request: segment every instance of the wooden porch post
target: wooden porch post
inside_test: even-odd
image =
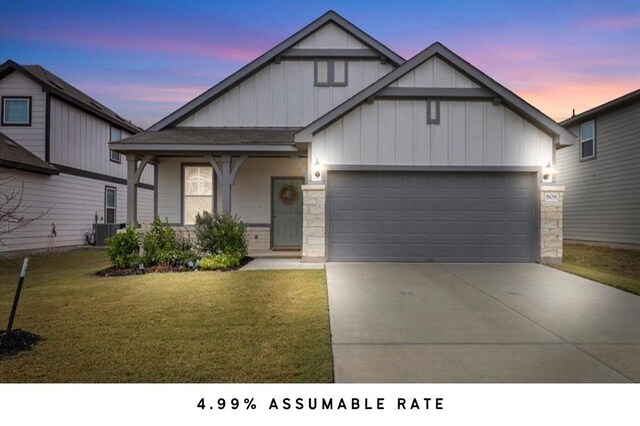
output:
[[[137,228],[137,183],[135,177],[136,173],[137,161],[135,154],[126,154],[127,164],[127,223]]]
[[[220,167],[211,153],[204,156],[210,163],[222,185],[223,205],[223,213],[231,213],[231,186],[234,184],[237,173],[240,167],[247,159],[249,155],[242,155],[232,166],[232,158],[230,154],[226,154],[222,155],[221,160],[222,167]]]
[[[135,154],[126,154],[127,164],[127,222],[136,228],[138,226],[137,217],[137,188],[143,171],[146,166],[153,158],[153,154],[148,154],[144,156],[138,166],[138,160]]]

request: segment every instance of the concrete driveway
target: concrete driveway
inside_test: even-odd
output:
[[[640,297],[538,264],[402,264],[380,263],[328,263],[326,267],[336,382],[640,382]]]

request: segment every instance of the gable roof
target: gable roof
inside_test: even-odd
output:
[[[566,127],[589,120],[595,117],[622,107],[634,102],[640,100],[640,89],[638,89],[598,106],[563,121],[560,124]]]
[[[50,175],[56,175],[60,173],[56,168],[47,163],[0,131],[0,166],[19,170],[30,171]]]
[[[435,42],[396,69],[392,71],[307,126],[296,135],[296,142],[310,142],[313,135],[325,128],[360,105],[368,99],[429,59],[436,55],[480,85],[489,89],[498,97],[502,98],[502,103],[534,123],[538,128],[552,135],[557,146],[562,146],[574,144],[576,137],[572,133],[512,92],[454,53],[439,42]]]
[[[118,114],[97,101],[45,68],[39,65],[20,65],[12,60],[8,60],[0,66],[0,79],[14,71],[19,71],[56,97],[108,122],[115,126],[134,134],[139,133],[142,129],[118,115]]]
[[[286,50],[294,46],[306,37],[326,24],[332,22],[374,50],[378,51],[382,56],[386,57],[387,61],[397,66],[405,62],[403,58],[335,12],[330,10],[326,13],[283,41],[236,72],[153,125],[146,130],[155,131],[161,130],[175,123],[199,109],[215,98],[221,95],[238,83],[267,65]]]

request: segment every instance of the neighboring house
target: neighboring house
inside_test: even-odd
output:
[[[566,186],[564,212],[564,240],[634,246],[640,249],[640,89],[565,120],[561,124],[578,136],[578,144],[557,151],[558,181]]]
[[[562,187],[542,185],[554,181],[550,171],[556,147],[575,144],[574,135],[437,42],[407,61],[335,13],[330,11],[150,128],[145,132],[111,144],[112,149],[127,155],[130,189],[146,163],[156,163],[156,213],[177,226],[190,226],[199,211],[212,210],[236,214],[249,225],[250,250],[301,249],[304,260],[365,261],[558,262],[562,254]],[[129,199],[129,219],[134,220],[135,197]]]
[[[0,131],[2,141],[0,145],[0,174],[2,181],[0,193],[6,194],[17,191],[21,194],[21,208],[29,219],[47,212],[43,217],[24,228],[4,236],[0,252],[13,252],[21,250],[35,250],[86,244],[85,232],[92,229],[93,223],[126,223],[127,209],[126,163],[117,152],[110,152],[108,142],[140,133],[141,129],[39,65],[21,65],[9,60],[0,66]],[[139,192],[139,221],[148,222],[153,216],[153,170],[150,166],[142,177]],[[7,223],[0,223],[1,227],[7,228]]]

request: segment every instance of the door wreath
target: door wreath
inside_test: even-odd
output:
[[[279,197],[283,204],[287,205],[294,204],[297,200],[299,196],[299,192],[295,186],[290,184],[286,184],[280,189]]]

